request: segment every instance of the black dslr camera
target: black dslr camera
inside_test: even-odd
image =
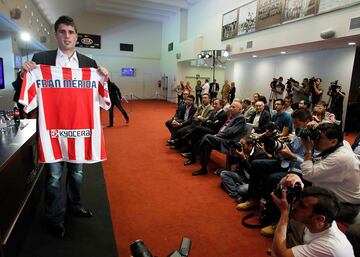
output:
[[[301,138],[305,138],[309,137],[310,139],[311,140],[315,142],[316,141],[320,138],[321,131],[319,129],[315,129],[303,128],[304,129],[300,129],[299,132],[298,136]]]
[[[242,144],[238,142],[230,141],[229,143],[229,147],[230,149],[234,149],[240,151],[242,151],[243,146]]]
[[[282,197],[282,191],[285,190],[286,190],[286,198],[288,203],[293,203],[294,201],[295,200],[299,198],[302,190],[301,184],[298,182],[296,182],[294,186],[295,187],[288,187],[282,184],[278,184],[276,189],[274,190],[274,194],[279,198],[281,199]]]

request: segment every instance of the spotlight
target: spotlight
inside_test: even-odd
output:
[[[256,55],[251,56],[254,58],[255,58],[258,56]]]
[[[229,52],[227,51],[223,51],[223,57],[229,57]]]
[[[349,41],[348,45],[352,46],[357,44],[354,42],[350,42]]]
[[[286,54],[286,52],[285,51],[281,51],[281,54]]]
[[[198,58],[200,59],[204,57],[203,56],[200,52],[200,54],[198,54]]]
[[[26,32],[22,32],[20,35],[20,37],[23,41],[28,42],[31,40],[31,35],[30,34]]]
[[[206,53],[205,56],[205,58],[210,58],[212,56],[208,53]]]

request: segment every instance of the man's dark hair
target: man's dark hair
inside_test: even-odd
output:
[[[248,145],[255,145],[255,143],[253,139],[249,136],[247,136],[241,139],[245,140],[245,143]]]
[[[210,97],[210,94],[209,93],[206,93],[202,94],[202,96],[206,95],[206,96]]]
[[[300,199],[301,198],[302,199],[306,197],[315,197],[319,199],[318,203],[313,207],[313,213],[315,214],[324,215],[326,218],[325,223],[329,226],[331,226],[331,224],[335,219],[338,214],[340,209],[340,205],[339,201],[334,193],[326,189],[319,187],[312,186],[310,187],[306,187],[301,193]]]
[[[191,98],[194,102],[195,98],[194,95],[190,95],[186,98]]]
[[[205,82],[209,82],[209,79],[205,79]]]
[[[309,79],[307,78],[305,78],[302,80],[309,81]]]
[[[310,106],[310,102],[309,102],[305,100],[300,100],[303,101],[305,106],[307,107],[305,108],[309,108]]]
[[[318,80],[321,82],[322,82],[322,79],[320,78],[315,79]]]
[[[219,101],[221,107],[224,107],[225,104],[223,100],[221,99],[215,99],[214,102],[217,101]]]
[[[312,116],[311,112],[307,109],[300,108],[302,109],[298,109],[294,111],[291,115],[291,116],[293,119],[296,118],[300,120],[302,122],[310,121],[312,120]]]
[[[276,102],[280,102],[283,107],[284,105],[284,100],[282,99],[276,99],[275,102],[276,104]]]
[[[261,95],[259,97],[259,101],[261,101],[265,104],[267,104],[267,100],[265,96]]]
[[[55,33],[56,33],[60,24],[63,24],[74,27],[76,34],[77,32],[77,30],[76,25],[74,21],[71,17],[67,16],[62,16],[58,18],[54,25]]]
[[[251,104],[251,100],[246,98],[246,99],[243,100],[243,103],[245,103],[250,106]]]
[[[317,128],[324,133],[327,138],[330,139],[337,139],[338,143],[341,143],[343,140],[343,135],[341,127],[339,125],[332,123],[321,123]]]
[[[284,99],[290,100],[290,103],[292,103],[292,97],[290,96],[286,96]]]

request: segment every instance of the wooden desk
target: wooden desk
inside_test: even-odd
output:
[[[26,228],[29,224],[41,196],[43,187],[39,180],[44,165],[37,165],[36,124],[36,120],[26,120],[26,125],[17,127],[8,128],[6,132],[0,132],[0,248],[0,256],[16,256],[17,251],[21,242],[21,238],[26,234]]]

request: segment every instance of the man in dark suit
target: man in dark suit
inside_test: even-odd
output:
[[[184,99],[185,99],[189,96],[189,92],[185,90],[184,92],[183,90],[182,98],[178,105],[174,115],[173,117],[165,122],[165,124],[171,134],[173,126],[172,125],[173,120],[179,117],[181,107],[186,105]]]
[[[74,20],[70,17],[61,15],[55,23],[55,35],[58,46],[57,50],[41,52],[34,55],[32,61],[28,61],[23,64],[16,83],[22,83],[23,74],[36,68],[36,64],[41,64],[64,67],[75,68],[83,68],[88,67],[97,68],[100,74],[107,76],[108,72],[105,68],[97,65],[96,61],[81,54],[75,50],[75,45],[77,41],[77,29]],[[63,172],[64,162],[56,162],[54,163],[47,163],[46,185],[45,192],[45,210],[49,225],[49,231],[56,236],[60,238],[64,237],[65,233],[64,221],[65,211],[65,206],[62,192],[61,191],[61,179]],[[80,163],[74,163],[66,162],[68,171],[67,180],[67,212],[79,217],[92,217],[93,213],[89,210],[84,208],[80,200],[80,187],[82,182],[83,174],[82,170],[84,166]]]
[[[201,169],[192,173],[192,175],[196,176],[200,175],[204,175],[208,173],[207,167],[211,152],[214,149],[226,154],[229,153],[229,145],[231,141],[238,142],[242,136],[243,137],[246,132],[246,125],[244,117],[241,113],[241,104],[238,102],[233,102],[230,107],[230,114],[231,116],[219,131],[216,135],[205,135],[200,142],[198,147],[197,152],[200,157]],[[194,161],[192,158],[187,161],[193,163]]]
[[[185,100],[185,105],[181,105],[178,113],[173,119],[171,123],[171,127],[170,131],[171,133],[171,137],[169,141],[168,139],[168,145],[170,145],[171,140],[173,140],[178,130],[188,125],[192,122],[192,118],[196,111],[196,107],[194,105],[195,98],[193,95],[189,95]]]
[[[253,126],[255,134],[256,133],[263,133],[266,131],[266,127],[270,121],[271,120],[271,116],[269,112],[265,110],[264,111],[265,104],[261,101],[259,101],[255,103],[255,107],[256,111],[250,116],[249,121]]]
[[[111,82],[109,78],[108,82],[108,86],[109,94],[111,102],[111,106],[109,110],[109,123],[110,123],[109,127],[113,127],[113,120],[114,116],[113,115],[115,105],[120,111],[123,115],[126,121],[126,123],[129,123],[129,119],[128,115],[122,106],[121,102],[122,100],[122,96],[120,90],[115,83]]]
[[[179,139],[175,139],[174,142],[175,145],[180,146],[187,145],[187,149],[181,154],[183,157],[190,158],[191,152],[193,148],[202,137],[207,134],[216,134],[219,130],[224,124],[227,118],[227,113],[222,109],[224,106],[224,101],[217,99],[213,101],[213,106],[214,110],[211,114],[208,120],[202,122],[201,125],[195,127],[190,131]],[[187,143],[191,142],[190,147]]]

